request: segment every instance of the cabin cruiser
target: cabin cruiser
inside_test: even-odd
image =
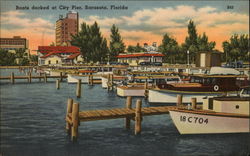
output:
[[[203,110],[193,109],[189,109],[177,108],[179,109],[169,111],[172,119],[180,134],[200,134],[223,133],[250,133],[249,124],[250,120],[249,111],[249,103],[250,97],[229,96],[231,97],[220,97],[204,98],[203,105]]]
[[[198,103],[202,103],[202,99],[207,96],[220,96],[231,93],[236,93],[239,89],[239,87],[236,82],[237,78],[241,77],[245,77],[241,75],[234,75],[235,73],[231,75],[228,74],[230,73],[227,68],[226,73],[227,74],[224,74],[220,72],[220,74],[217,72],[213,74],[214,69],[213,71],[211,68],[212,73],[208,74],[198,75],[191,75],[190,78],[189,82],[185,83],[162,84],[158,84],[156,88],[150,89],[149,90],[148,101],[151,103],[176,103],[176,98],[178,94],[183,96],[183,103],[190,103],[190,98],[192,97],[196,97]]]

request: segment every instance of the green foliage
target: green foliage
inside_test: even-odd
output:
[[[163,57],[163,61],[165,62],[172,63],[176,63],[176,58],[178,57],[179,59],[180,55],[180,51],[179,53],[180,46],[179,48],[177,41],[176,40],[172,38],[166,33],[163,38],[162,43],[159,47],[159,51],[162,52],[165,56]]]
[[[236,34],[231,36],[230,41],[224,41],[222,44],[222,45],[224,52],[224,57],[223,55],[224,61],[229,62],[242,60],[243,61],[249,61],[249,36],[245,34],[238,36],[240,35]]]
[[[80,32],[75,35],[72,35],[72,39],[71,44],[80,48],[80,50],[85,59],[86,62],[91,62],[89,61],[95,62],[99,61],[100,62],[104,60],[107,55],[108,51],[107,42],[105,38],[101,35],[100,29],[97,23],[96,22],[92,25],[90,26],[83,22],[81,26],[81,28]]]
[[[125,47],[126,47],[123,42],[121,36],[119,32],[119,29],[113,24],[111,28],[111,32],[110,39],[111,37],[110,44],[110,56],[112,61],[115,60],[116,60],[116,56],[120,54],[118,53],[123,53],[125,51]]]
[[[3,66],[7,66],[16,65],[15,60],[15,54],[11,53],[6,50],[0,49],[0,65]]]
[[[140,45],[138,42],[136,46],[129,45],[127,49],[128,52],[132,53],[139,52],[143,52],[147,50],[145,49],[141,46]]]

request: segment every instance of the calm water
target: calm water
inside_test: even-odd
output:
[[[150,156],[194,156],[198,155],[207,156],[221,155],[230,156],[235,156],[239,155],[246,156],[250,154],[250,134],[244,134],[203,135],[180,135],[172,122],[169,115],[164,115],[145,117],[143,119],[141,135],[135,136],[133,133],[133,121],[131,124],[132,129],[127,131],[124,127],[124,119],[119,119],[102,121],[82,122],[79,128],[79,137],[77,143],[72,143],[69,136],[65,133],[65,116],[67,99],[72,98],[76,101],[80,102],[80,110],[88,110],[110,108],[125,107],[125,98],[117,97],[115,93],[106,91],[99,85],[93,86],[83,85],[82,98],[77,99],[75,96],[75,84],[61,83],[61,89],[56,91],[55,84],[55,80],[49,79],[48,83],[39,82],[37,81],[31,84],[26,84],[27,80],[17,80],[15,85],[9,84],[9,81],[1,81],[0,91],[1,99],[1,152],[5,156],[76,156],[80,155],[89,156],[137,156],[141,155]],[[1,70],[1,75],[10,75],[11,71],[18,73],[18,70]],[[149,106],[143,99],[143,107]],[[134,104],[136,99],[132,99]]]

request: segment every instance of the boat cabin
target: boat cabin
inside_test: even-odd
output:
[[[232,96],[230,97],[220,97],[208,98],[204,99],[203,104],[203,110],[207,110],[212,111],[226,113],[234,113],[238,114],[249,115],[249,103],[250,97],[240,97]]]

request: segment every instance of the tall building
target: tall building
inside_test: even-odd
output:
[[[79,21],[79,17],[77,12],[71,11],[68,13],[64,19],[62,15],[61,14],[59,18],[56,22],[56,28],[55,32],[56,38],[56,45],[59,46],[65,45],[70,46],[71,36],[72,35],[74,35],[78,33]]]
[[[22,38],[19,36],[13,36],[13,38],[0,38],[0,47],[1,49],[10,50],[14,50],[22,48],[23,49],[28,49],[28,40],[26,38]]]

